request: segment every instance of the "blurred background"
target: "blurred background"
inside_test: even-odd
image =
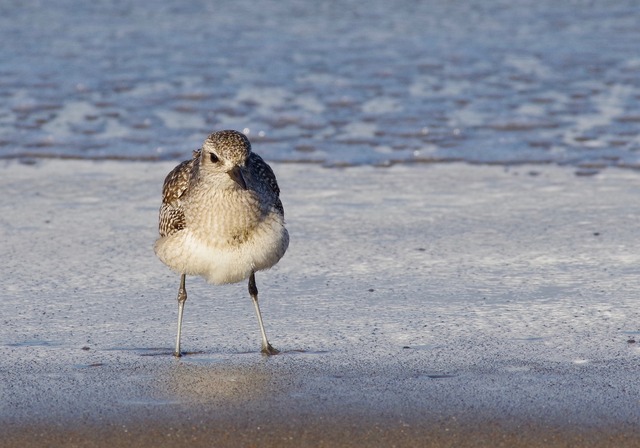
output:
[[[524,162],[561,163],[596,172],[606,166],[640,167],[640,5],[634,1],[415,1],[203,1],[162,0],[149,2],[107,0],[0,2],[0,157],[28,161],[38,157],[119,158],[136,160],[177,159],[189,156],[211,131],[233,127],[248,134],[258,152],[271,161],[314,162],[332,166],[452,161],[510,164]]]

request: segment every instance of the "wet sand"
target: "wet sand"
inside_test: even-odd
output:
[[[211,446],[318,447],[342,446],[347,447],[380,446],[411,447],[537,447],[639,447],[640,437],[636,429],[613,427],[602,429],[575,429],[558,426],[544,426],[528,423],[505,427],[502,421],[487,421],[480,424],[427,424],[412,426],[390,422],[380,423],[354,418],[349,422],[334,422],[324,418],[318,423],[309,417],[260,427],[244,424],[238,424],[237,419],[230,422],[213,421],[209,423],[194,425],[179,419],[173,423],[155,421],[127,426],[108,424],[99,426],[69,427],[23,427],[18,430],[10,429],[10,436],[2,441],[4,447],[45,446],[77,446],[90,447],[129,446],[152,447],[179,446],[207,447]]]
[[[283,353],[269,359],[259,354],[259,338],[245,284],[216,288],[194,279],[187,283],[190,295],[185,311],[184,349],[191,353],[179,360],[170,356],[175,330],[177,277],[152,256],[161,181],[172,164],[54,161],[26,165],[13,162],[0,167],[2,191],[9,200],[0,203],[0,235],[7,255],[1,279],[0,310],[4,320],[0,332],[0,446],[377,446],[537,446],[640,447],[640,388],[637,378],[640,314],[637,305],[637,270],[640,254],[637,224],[640,177],[637,172],[611,169],[590,177],[576,176],[573,168],[550,166],[495,167],[458,164],[410,167],[333,169],[301,165],[275,165],[292,237],[291,249],[276,268],[257,277],[269,338]]]

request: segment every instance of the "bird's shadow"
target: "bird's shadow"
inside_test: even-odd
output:
[[[182,351],[180,357],[176,357],[173,350],[169,348],[119,348],[111,350],[128,350],[136,352],[140,356],[146,356],[159,357],[170,356],[178,359],[198,355],[244,355],[242,356],[260,354],[264,357],[267,358],[275,356],[277,357],[291,355],[316,355],[329,353],[325,350],[309,350],[299,349],[283,350],[276,354],[269,355],[256,350],[232,351],[207,351],[203,350],[195,351]]]
[[[147,357],[173,357],[178,359],[200,355],[209,355],[213,356],[218,355],[230,356],[239,355],[243,356],[250,355],[261,355],[266,358],[296,355],[321,355],[330,352],[326,350],[311,350],[299,349],[283,350],[276,354],[269,355],[261,353],[259,349],[254,350],[232,351],[199,350],[197,351],[182,351],[180,357],[175,357],[173,349],[165,347],[114,347],[105,350],[110,351],[126,351],[133,352],[140,356]]]

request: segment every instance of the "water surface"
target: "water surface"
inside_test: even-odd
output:
[[[170,159],[188,156],[212,130],[227,128],[244,130],[268,160],[314,162],[330,165],[459,160],[487,163],[542,162],[566,163],[598,168],[607,165],[640,166],[640,7],[636,2],[472,1],[382,1],[360,2],[244,1],[222,2],[163,0],[150,3],[126,1],[3,2],[0,13],[0,158],[34,155],[92,158]]]

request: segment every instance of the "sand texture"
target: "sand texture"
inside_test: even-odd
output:
[[[640,447],[640,310],[638,303],[640,176],[636,171],[608,169],[594,176],[576,176],[573,168],[550,166],[474,166],[462,164],[329,169],[305,164],[275,164],[291,238],[290,250],[276,267],[257,276],[264,319],[272,344],[283,352],[275,357],[261,356],[258,328],[245,284],[212,287],[200,279],[188,278],[182,349],[190,353],[181,359],[171,357],[176,327],[178,277],[153,256],[162,181],[173,164],[49,160],[30,164],[6,161],[0,168],[0,237],[2,252],[0,267],[0,447],[59,446],[315,446],[535,446]]]

